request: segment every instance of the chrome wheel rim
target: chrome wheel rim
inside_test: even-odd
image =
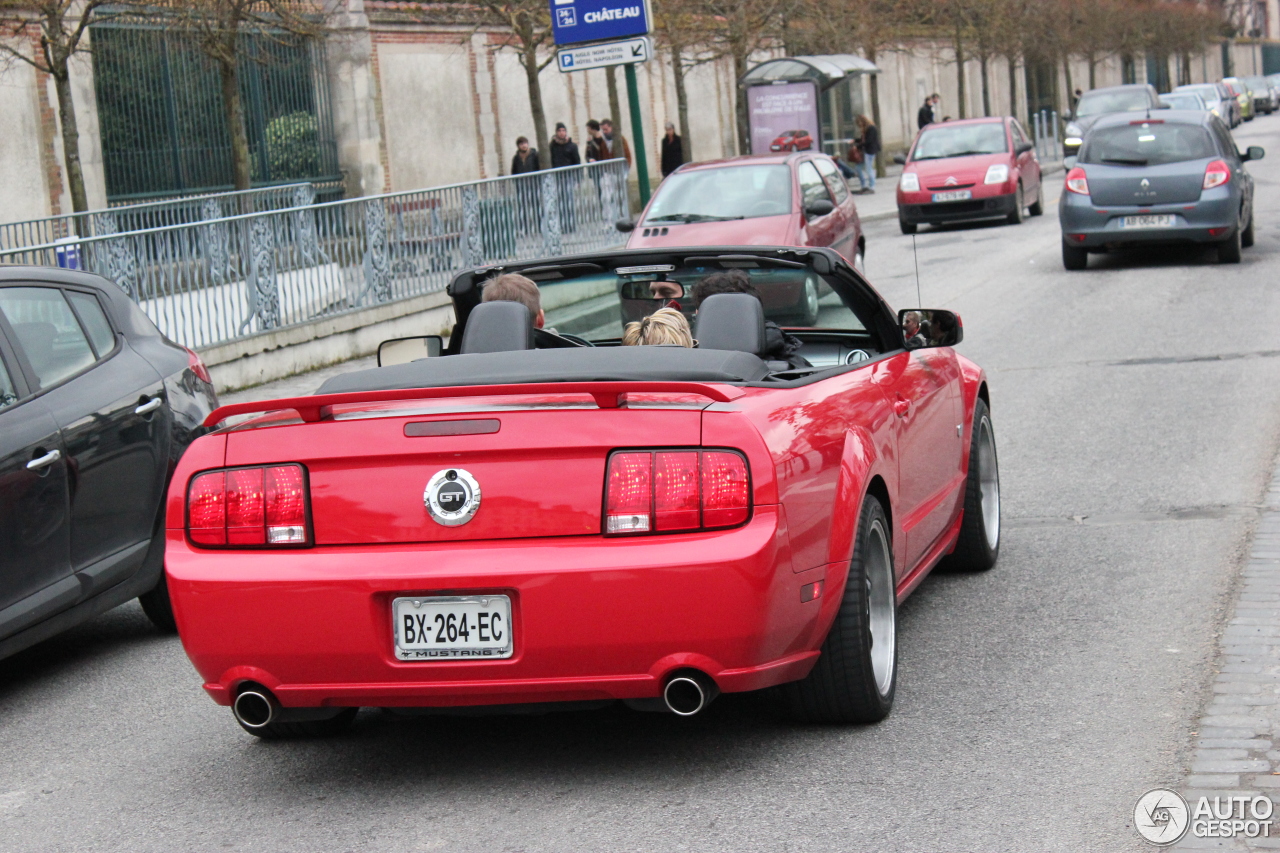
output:
[[[977,456],[980,498],[983,517],[983,523],[988,547],[993,550],[997,547],[1000,533],[1000,501],[998,469],[993,431],[989,419],[984,417],[979,425]]]
[[[896,647],[896,606],[893,570],[887,535],[881,521],[877,519],[868,530],[864,567],[867,589],[868,622],[871,636],[871,663],[878,691],[882,696],[888,693],[892,685]]]

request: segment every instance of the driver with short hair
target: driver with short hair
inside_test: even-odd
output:
[[[540,293],[535,282],[525,276],[514,273],[507,273],[487,281],[482,289],[482,302],[503,301],[517,302],[524,305],[528,310],[535,329],[542,329],[545,324],[545,315],[540,304]]]
[[[760,299],[760,294],[746,272],[736,269],[710,274],[694,286],[692,296],[695,309],[709,296],[724,293],[744,293]],[[792,368],[808,367],[812,366],[798,351],[804,346],[801,340],[785,332],[774,321],[765,321],[765,351],[759,355],[766,360],[785,361]]]

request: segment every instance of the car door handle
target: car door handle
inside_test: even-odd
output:
[[[900,398],[894,402],[894,410],[898,417],[905,417],[909,415],[911,408],[911,401],[903,398]]]
[[[155,397],[136,407],[134,411],[136,415],[144,415],[156,410],[164,403],[160,397]]]
[[[47,453],[43,456],[33,459],[26,464],[26,468],[33,471],[38,470],[56,462],[61,458],[61,454],[59,450],[55,449]]]

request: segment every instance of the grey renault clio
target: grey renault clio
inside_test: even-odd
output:
[[[1086,134],[1075,166],[1068,171],[1059,206],[1064,267],[1072,271],[1086,268],[1089,253],[1160,243],[1216,244],[1219,262],[1239,263],[1242,248],[1254,244],[1253,180],[1244,167],[1245,161],[1262,159],[1264,152],[1259,146],[1240,154],[1225,123],[1212,113],[1165,109],[1142,116],[1129,113],[1104,117]]]

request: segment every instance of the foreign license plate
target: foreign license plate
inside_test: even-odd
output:
[[[404,660],[477,659],[499,659],[512,657],[513,639],[510,598],[504,595],[481,595],[475,596],[402,597],[393,600],[393,635],[397,659]]]
[[[941,202],[968,200],[972,198],[972,190],[958,190],[956,191],[937,192],[932,194],[932,201],[936,203]]]
[[[1139,215],[1123,217],[1122,228],[1158,228],[1174,226],[1176,217],[1170,214],[1163,215]]]

